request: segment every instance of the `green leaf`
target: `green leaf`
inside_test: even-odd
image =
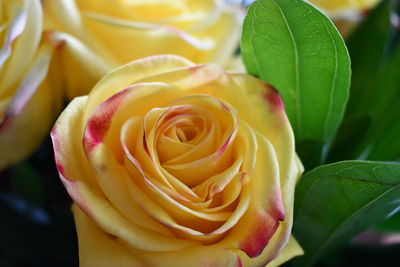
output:
[[[356,159],[355,150],[361,139],[363,135],[367,132],[371,125],[373,119],[371,115],[364,115],[349,119],[345,119],[341,125],[336,138],[329,152],[328,162],[335,162],[350,159]]]
[[[294,234],[305,251],[305,255],[294,261],[299,266],[309,266],[315,263],[320,258],[353,235],[383,220],[398,210],[400,206],[400,164],[393,163],[358,161],[347,161],[321,166],[305,174],[296,189],[295,203]]]
[[[348,44],[353,66],[353,78],[349,103],[343,124],[339,131],[329,161],[334,161],[349,158],[376,160],[397,160],[400,156],[400,112],[399,106],[400,96],[400,46],[397,42],[395,25],[392,25],[393,18],[397,15],[394,12],[394,3],[388,0],[381,3],[358,29],[350,39]],[[369,123],[363,125],[359,124],[362,120]],[[352,134],[348,135],[350,130]]]
[[[400,212],[398,212],[392,216],[384,221],[380,223],[374,227],[376,229],[385,232],[400,232]]]
[[[304,140],[302,141],[298,141],[296,144],[296,150],[302,160],[303,165],[305,169],[305,170],[309,170],[317,166],[322,164],[321,160],[322,162],[321,154],[324,154],[324,146],[326,150],[326,148],[325,143],[322,141],[308,140]]]
[[[351,114],[358,112],[365,113],[364,101],[370,99],[365,94],[365,87],[369,86],[376,78],[376,73],[388,60],[393,49],[394,28],[391,22],[391,16],[394,8],[393,1],[386,0],[381,3],[369,14],[365,20],[350,37],[347,43],[348,48],[352,62],[352,74],[351,91],[347,113]]]
[[[347,101],[350,78],[350,59],[344,41],[332,23],[328,18],[309,3],[299,0],[258,0],[249,8],[248,13],[244,21],[241,49],[244,62],[249,73],[259,77],[277,88],[281,93],[285,103],[286,111],[294,129],[297,141],[303,141],[309,143],[329,143],[335,134],[343,115]]]
[[[370,96],[364,105],[366,113],[369,113],[373,120],[369,128],[360,140],[360,144],[356,146],[355,155],[358,159],[381,160],[397,160],[400,156],[400,126],[400,110],[399,106],[400,98],[400,77],[399,73],[400,67],[400,46],[399,44],[390,61],[383,67],[377,71],[377,75],[375,81],[365,88],[363,94]]]

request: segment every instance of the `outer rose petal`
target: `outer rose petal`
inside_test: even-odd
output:
[[[134,258],[135,255],[151,266],[187,266],[189,262],[193,266],[248,266],[243,264],[243,260],[231,249],[218,244],[215,245],[205,246],[198,246],[175,251],[171,251],[167,253],[158,253],[156,254],[130,248],[126,249],[131,253],[131,257],[124,255],[122,256],[121,260]],[[84,234],[83,237],[79,236],[80,254],[84,254],[81,257],[81,264],[85,264],[82,266],[92,266],[88,263],[94,264],[103,259],[93,256],[100,252],[97,245],[93,246],[91,242],[96,242],[97,237],[93,235],[101,235],[108,238],[101,242],[103,242],[111,245],[116,239],[106,234],[102,231],[96,233],[90,234],[94,236],[91,236]],[[122,245],[116,255],[125,254]],[[77,211],[87,218],[79,209],[74,209],[75,217],[77,217]],[[76,218],[78,231],[78,235],[81,233],[79,221]],[[110,252],[105,254],[112,258],[114,257],[111,250]],[[97,226],[92,223],[91,227],[97,230]]]
[[[143,78],[157,74],[192,65],[193,63],[181,57],[172,55],[159,55],[137,60],[118,68],[110,73],[98,82],[91,92],[86,114],[84,120],[85,122],[89,115],[90,111],[108,98],[124,88],[126,88],[133,84],[137,83]]]
[[[288,245],[285,241],[289,238],[293,220],[293,213],[294,191],[295,184],[303,171],[303,167],[301,164],[297,164],[290,167],[290,175],[284,186],[282,184],[282,191],[285,208],[285,213],[288,214],[283,222],[280,223],[278,228],[270,241],[272,244],[276,244],[276,246],[266,247],[262,254],[255,258],[250,258],[243,256],[242,257],[245,266],[262,266],[266,264],[269,266],[276,266],[293,257],[303,254],[303,251],[297,242],[291,236]],[[297,155],[295,161],[298,162]],[[275,259],[272,262],[271,259]]]
[[[294,257],[299,256],[304,254],[304,251],[293,236],[291,236],[288,244],[283,250],[279,256],[267,265],[267,267],[273,267],[278,266],[291,259]]]
[[[236,267],[247,266],[242,264],[242,260],[232,251],[227,249],[222,250],[216,246],[206,246],[190,248],[175,252],[163,253],[154,254],[142,251],[129,249],[128,247],[103,231],[95,224],[77,207],[73,206],[73,211],[78,234],[79,244],[80,266],[84,267],[99,266],[116,266],[120,267],[129,266],[151,266],[158,267],[169,266],[186,267],[190,262],[190,266],[208,267],[231,266]]]
[[[234,107],[240,111],[244,108],[243,113],[250,114],[256,114],[256,121],[251,125],[263,134],[273,146],[276,152],[279,164],[279,168],[281,173],[281,185],[284,189],[293,187],[293,179],[296,179],[303,170],[301,164],[297,167],[292,167],[294,157],[298,163],[298,159],[294,152],[294,136],[289,122],[284,112],[283,103],[279,95],[272,86],[270,86],[255,78],[248,75],[236,73],[229,74],[236,84],[246,92],[242,97],[235,98],[235,103],[237,103]],[[246,94],[251,105],[244,103],[243,99]],[[291,196],[292,190],[286,194],[282,193],[285,199],[285,195]],[[285,203],[291,203],[287,201]]]
[[[74,96],[78,96],[86,94],[86,88],[92,88],[99,78],[100,77],[104,76],[109,70],[118,66],[119,65],[111,60],[107,61],[93,52],[93,50],[76,38],[68,34],[59,32],[52,32],[49,37],[51,38],[53,42],[63,42],[63,48],[60,52],[61,67],[63,71],[64,75],[69,78],[65,80],[66,91],[67,97],[72,99]]]
[[[31,66],[31,68],[21,83],[12,99],[7,104],[0,126],[0,159],[0,170],[11,164],[16,163],[31,153],[43,139],[51,124],[54,117],[54,112],[59,110],[60,106],[60,95],[56,85],[57,83],[52,82],[51,77],[47,77],[49,65],[51,60],[54,48],[49,43],[44,43],[39,50]],[[25,129],[32,129],[28,135]]]
[[[4,65],[0,62],[0,73],[0,92],[4,93],[6,90],[10,90],[11,87],[15,85],[28,69],[30,63],[34,57],[38,47],[42,33],[42,12],[41,5],[39,0],[23,0],[23,5],[20,9],[24,8],[20,16],[17,17],[18,20],[25,18],[24,20],[20,22],[18,28],[22,28],[23,31],[14,42],[10,56],[4,64]]]
[[[195,246],[196,242],[180,239],[173,238],[155,233],[156,232],[149,231],[138,226],[119,213],[104,197],[104,196],[94,190],[91,186],[79,181],[74,181],[64,178],[60,175],[62,181],[73,199],[80,209],[100,226],[104,231],[113,236],[140,250],[144,250],[154,252],[163,252],[177,250],[189,247]]]
[[[51,134],[55,156],[56,165],[59,172],[63,177],[73,177],[73,180],[77,180],[85,182],[89,182],[90,180],[92,186],[96,186],[97,184],[89,165],[85,159],[83,149],[81,145],[83,133],[83,127],[81,119],[84,111],[87,98],[87,96],[75,98],[68,106],[69,108],[63,111],[53,128]]]
[[[112,266],[125,267],[139,267],[146,266],[131,254],[129,250],[110,236],[100,229],[78,208],[75,205],[71,208],[74,214],[78,237],[79,244],[80,266],[83,267],[108,267]]]
[[[0,51],[0,67],[2,67],[5,61],[10,57],[12,44],[19,35],[22,34],[26,23],[26,13],[22,9],[15,17],[13,21],[11,22],[6,35],[4,38],[4,42],[3,46]]]
[[[80,265],[82,267],[102,266],[106,267],[113,266],[124,267],[147,266],[162,267],[166,266],[187,267],[189,262],[191,267],[211,267],[226,266],[239,267],[244,266],[241,260],[234,252],[227,250],[221,251],[212,246],[208,247],[197,247],[167,254],[153,254],[140,251],[132,251],[123,244],[104,232],[95,224],[77,207],[74,205],[72,209],[74,214],[77,230],[79,243]],[[138,258],[145,258],[145,263]]]

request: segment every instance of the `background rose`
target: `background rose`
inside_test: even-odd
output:
[[[380,0],[308,0],[327,13],[334,21],[336,26],[344,37],[348,36],[369,9],[373,8]]]
[[[227,64],[238,45],[241,30],[239,14],[241,9],[237,6],[226,6],[223,1],[217,0],[189,1],[185,0],[165,1],[131,1],[49,0],[43,1],[47,23],[47,28],[65,32],[58,35],[60,39],[66,40],[67,44],[63,53],[63,63],[69,97],[86,94],[101,77],[110,70],[120,65],[136,59],[157,54],[178,54],[198,63],[212,62]]]
[[[56,114],[54,111],[59,108],[58,93],[54,84],[47,75],[54,48],[53,43],[45,40],[41,42],[42,32],[42,12],[40,0],[6,0],[1,2],[0,23],[0,149],[0,170],[20,160],[32,152],[46,134]]]
[[[185,59],[174,56],[156,56],[133,62],[118,69],[103,78],[87,96],[75,98],[59,118],[52,132],[56,162],[60,177],[77,206],[73,208],[78,234],[81,266],[258,266],[270,263],[273,267],[301,253],[301,249],[291,235],[294,188],[296,180],[302,172],[302,167],[294,151],[293,134],[285,114],[280,96],[272,87],[246,74],[228,73],[216,65],[194,65]]]
[[[367,10],[371,8],[379,2],[379,0],[309,0],[309,1],[328,13],[330,15],[335,16],[339,16],[339,17],[347,13],[348,12],[358,12]]]

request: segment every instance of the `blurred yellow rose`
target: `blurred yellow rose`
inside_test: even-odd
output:
[[[346,13],[351,12],[361,12],[369,9],[376,5],[380,0],[309,0],[309,1],[328,13],[330,16],[337,17],[346,16]]]
[[[182,57],[165,55],[146,58],[123,66],[110,73],[97,83],[89,95],[75,98],[60,116],[52,131],[52,136],[57,167],[62,181],[75,203],[73,207],[79,242],[80,266],[251,266],[276,266],[301,253],[301,248],[291,236],[294,190],[296,181],[303,169],[294,151],[294,138],[279,94],[270,86],[246,74],[227,72],[214,64],[195,65]]]
[[[43,0],[46,22],[46,28],[59,31],[58,38],[67,41],[63,53],[63,69],[68,90],[67,94],[69,98],[86,94],[99,79],[112,69],[128,62],[144,57],[159,54],[176,54],[187,58],[197,63],[215,62],[224,65],[228,63],[238,45],[241,29],[240,20],[242,13],[238,5],[227,5],[221,0],[207,0],[195,1],[183,0],[165,1],[157,0],[145,1],[117,0],[113,1],[97,0]]]
[[[48,132],[55,116],[55,110],[59,108],[58,93],[56,88],[51,86],[51,82],[48,76],[48,70],[55,45],[50,41],[44,39],[41,43],[42,35],[42,10],[40,0],[1,0],[0,5],[0,170],[24,158],[32,152]],[[50,39],[50,33],[46,36]]]
[[[368,10],[374,7],[381,0],[308,0],[322,10],[326,12],[329,17],[334,21],[336,26],[344,37],[346,37],[351,33]]]

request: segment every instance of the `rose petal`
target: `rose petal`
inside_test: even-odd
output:
[[[279,225],[284,218],[283,204],[281,198],[279,175],[279,168],[274,149],[270,143],[263,137],[259,134],[256,134],[258,144],[256,169],[250,183],[244,187],[250,186],[251,197],[250,204],[246,212],[231,231],[229,235],[221,242],[224,246],[231,247],[236,247],[246,253],[250,258],[254,258],[260,255],[268,245],[270,241],[275,235]],[[289,235],[287,239],[282,241],[286,245]],[[276,245],[274,242],[272,247],[274,249]],[[290,229],[287,230],[290,234]]]
[[[243,20],[242,15],[240,10],[232,8],[230,9],[228,5],[224,5],[222,1],[217,2],[222,6],[219,9],[219,13],[215,19],[208,22],[214,22],[213,25],[206,25],[209,26],[199,33],[210,34],[210,32],[212,36],[217,36],[216,45],[214,54],[205,55],[199,62],[215,62],[221,65],[225,65],[227,64],[237,48],[238,41],[240,40],[241,31],[236,30],[241,27],[241,24]],[[207,23],[206,21],[207,17],[203,22]]]
[[[296,168],[293,169],[293,160],[296,156],[294,151],[294,136],[289,122],[284,112],[284,110],[276,109],[275,105],[276,101],[270,102],[265,100],[265,95],[274,94],[276,98],[276,92],[274,88],[251,76],[243,74],[232,73],[230,75],[238,86],[244,90],[246,90],[251,104],[250,110],[253,110],[252,114],[257,114],[256,121],[248,124],[254,128],[259,129],[260,133],[264,135],[273,146],[276,152],[279,164],[279,168],[281,172],[281,184],[284,189],[282,190],[286,192],[286,183],[289,187],[293,186],[291,180],[297,178],[302,169]],[[238,111],[240,113],[244,104],[232,104]],[[291,193],[285,194],[284,192],[284,196],[291,196]],[[290,203],[286,199],[284,203]]]
[[[105,100],[116,93],[123,88],[127,88],[133,84],[138,83],[142,78],[166,71],[194,64],[189,61],[178,56],[170,55],[161,55],[159,56],[154,56],[134,61],[111,72],[96,84],[90,93],[90,96],[87,109],[88,113]],[[158,83],[162,83],[164,81],[155,81]],[[86,120],[89,114],[86,114]]]
[[[147,153],[148,152],[144,151],[142,138],[144,131],[142,125],[142,119],[139,117],[133,117],[125,122],[122,128],[121,133],[121,142],[125,155],[128,159],[126,161],[131,163],[125,165],[126,168],[133,170],[134,173],[139,172],[142,176],[146,176],[143,167],[145,167],[148,175],[153,175],[158,177],[158,182],[164,186],[169,190],[182,193],[182,198],[188,198],[193,200],[198,198],[194,193],[179,180],[174,177],[164,175],[164,173],[154,166],[152,159],[149,158]],[[138,156],[146,160],[141,160],[141,164],[137,159]],[[138,131],[139,128],[142,131]],[[136,151],[133,153],[130,151]]]
[[[56,164],[59,173],[65,177],[69,177],[69,179],[77,180],[87,182],[96,188],[99,189],[95,176],[90,166],[87,161],[82,145],[83,128],[82,117],[86,106],[87,96],[82,96],[74,99],[62,113],[55,124],[51,132]]]
[[[62,42],[64,43],[61,55],[63,66],[64,77],[65,75],[69,79],[65,79],[67,91],[67,96],[71,99],[76,96],[87,94],[88,88],[92,88],[97,81],[112,69],[119,65],[113,59],[106,60],[95,53],[92,48],[83,43],[82,41],[71,35],[61,32],[52,32],[49,37],[51,39],[55,42]],[[86,75],[83,80],[82,75]]]
[[[135,92],[134,87],[129,87],[114,95],[109,98],[95,109],[92,114],[87,123],[83,138],[83,144],[87,153],[89,153],[99,144],[104,142],[103,138],[104,139],[107,134],[110,127],[115,114],[125,103],[123,102],[128,102],[129,100]]]
[[[107,234],[75,206],[73,206],[73,211],[78,234],[80,262],[80,266],[85,267],[97,266],[101,267],[116,266],[120,267],[149,266],[161,267],[166,266],[186,266],[189,262],[193,267],[216,266],[241,266],[241,260],[232,250],[221,250],[214,246],[204,246],[189,248],[167,253],[158,253],[156,257],[151,253],[130,248],[130,249],[116,239]]]
[[[242,191],[242,187],[244,184],[244,178],[245,174],[239,172],[225,188],[225,190],[217,194],[220,194],[222,199],[220,205],[213,207],[209,207],[201,209],[202,212],[209,213],[226,210],[230,210],[236,207],[235,202],[237,200],[238,200],[240,195]]]
[[[194,187],[193,190],[195,192],[204,199],[212,198],[216,194],[224,190],[227,185],[239,174],[243,162],[243,158],[241,155],[237,155],[232,165],[227,168],[222,172],[210,177],[206,180],[200,184]]]
[[[241,192],[239,201],[237,206],[235,210],[231,216],[224,222],[224,224],[217,229],[211,233],[211,235],[224,233],[231,229],[231,228],[235,226],[245,213],[249,207],[249,204],[251,200],[251,194],[248,188],[249,187],[244,186]]]
[[[189,163],[203,158],[222,148],[224,144],[227,145],[226,141],[229,139],[229,133],[233,132],[237,124],[236,111],[227,104],[215,98],[204,95],[191,95],[179,98],[169,104],[174,106],[177,105],[180,107],[186,107],[187,109],[186,113],[191,112],[202,115],[211,126],[208,126],[208,135],[203,139],[201,143],[197,143],[192,149],[177,157],[164,162],[165,165],[173,165]]]
[[[149,217],[141,208],[142,205],[138,205],[131,199],[129,190],[127,188],[126,180],[130,178],[124,167],[117,162],[112,153],[104,144],[100,144],[90,154],[88,158],[97,178],[100,187],[107,198],[115,208],[125,216],[132,222],[143,228],[169,237],[173,237],[170,231]]]
[[[30,154],[39,144],[48,133],[51,124],[56,114],[60,108],[60,96],[57,90],[52,88],[50,83],[50,79],[45,77],[48,75],[48,68],[54,48],[49,44],[44,42],[39,49],[30,69],[18,87],[16,92],[11,99],[6,98],[2,100],[5,105],[2,116],[0,114],[0,159],[0,170],[11,164],[14,164]],[[30,128],[29,135],[25,130]]]
[[[272,145],[276,154],[277,160],[279,164],[280,176],[280,184],[282,195],[282,201],[287,215],[284,221],[280,223],[277,233],[273,236],[271,242],[276,243],[275,251],[271,250],[268,245],[260,257],[271,259],[275,257],[286,244],[285,240],[289,238],[293,220],[293,206],[294,190],[295,184],[304,169],[294,151],[294,138],[292,129],[286,116],[282,110],[276,107],[276,101],[265,101],[265,96],[269,94],[276,94],[275,89],[251,76],[242,74],[232,73],[230,75],[233,79],[242,89],[246,91],[254,109],[254,114],[261,114],[257,118],[257,122],[253,127],[259,129],[260,133],[266,137]],[[234,104],[236,109],[241,107]]]
[[[146,134],[148,142],[152,142],[151,148],[155,150],[154,154],[158,156],[162,164],[166,164],[174,162],[179,162],[180,159],[184,159],[187,161],[192,161],[203,157],[210,154],[215,151],[216,133],[215,121],[210,113],[206,110],[203,110],[191,105],[179,105],[177,106],[172,106],[162,113],[160,118],[155,124],[151,125],[151,122],[146,120],[145,123],[149,129],[149,134]],[[187,138],[183,130],[191,129],[191,133],[197,133],[189,140],[182,140]],[[181,137],[177,136],[180,132]],[[179,153],[173,150],[177,150],[181,153]]]
[[[7,61],[7,67],[0,74],[0,93],[8,92],[13,85],[17,82],[19,78],[23,76],[33,58],[34,57],[38,47],[42,33],[42,12],[40,0],[23,0],[23,11],[16,17],[14,22],[10,29],[10,34],[8,42],[6,41],[4,45],[5,53],[7,60],[7,50],[10,52],[12,41],[17,37],[18,37],[12,46],[13,51]],[[0,70],[3,64],[1,58],[0,63]]]
[[[13,117],[19,115],[25,107],[28,102],[39,87],[48,74],[48,70],[53,53],[54,47],[47,43],[44,43],[38,50],[37,54],[35,58],[30,67],[30,69],[25,77],[19,86],[17,91],[14,95],[9,105],[5,114],[6,118],[9,117]],[[2,130],[2,126],[0,123],[0,133]]]
[[[202,179],[212,176],[220,172],[229,166],[230,153],[225,151],[230,149],[231,144],[234,142],[237,131],[237,121],[235,112],[219,101],[213,100],[214,102],[218,103],[218,108],[224,111],[225,119],[222,115],[217,124],[222,124],[228,122],[229,128],[222,129],[221,131],[225,132],[223,135],[216,151],[208,156],[204,156],[199,159],[193,158],[193,161],[190,161],[195,154],[189,152],[175,159],[163,163],[163,168],[176,177],[179,177],[186,185],[195,186],[202,182]],[[194,98],[182,98],[190,103],[195,99],[198,101],[201,100],[206,103],[210,100],[208,96],[199,96]],[[223,104],[228,111],[221,108]],[[205,106],[209,111],[211,106]],[[212,113],[217,116],[217,112]]]
[[[150,231],[138,226],[119,213],[104,197],[90,186],[83,182],[69,179],[60,174],[61,179],[74,201],[84,213],[97,223],[97,224],[102,230],[123,240],[133,247],[139,249],[150,251],[168,251],[180,249],[196,245],[196,243],[192,241],[174,238],[173,238]]]
[[[258,160],[257,157],[257,152],[258,146],[257,139],[256,135],[254,131],[245,121],[239,120],[239,128],[237,141],[239,144],[237,145],[240,151],[238,152],[245,156],[243,157],[244,161],[241,168],[242,172],[246,173],[246,175],[244,183],[249,183],[254,174],[254,170]]]
[[[88,218],[79,208],[74,205],[72,209],[74,215],[76,228],[77,230],[79,246],[79,265],[82,267],[93,267],[91,266],[104,267],[114,266],[123,267],[141,267],[146,265],[137,258],[124,246],[115,239],[112,238]]]
[[[99,105],[91,112],[87,111],[89,115],[83,141],[87,153],[100,142],[104,142],[111,147],[115,156],[121,159],[123,153],[120,141],[120,133],[124,122],[130,118],[146,113],[153,105],[162,106],[171,99],[183,93],[180,89],[161,83],[138,83],[123,90],[112,96]],[[134,105],[135,109],[130,108]]]
[[[17,38],[19,36],[23,33],[25,27],[27,14],[25,13],[23,9],[21,9],[10,24],[7,34],[5,38],[3,46],[0,50],[0,68],[2,68],[5,61],[10,57],[12,44]]]
[[[171,26],[152,23],[125,20],[93,12],[85,12],[84,16],[90,19],[89,25],[93,24],[92,27],[97,28],[102,27],[102,31],[111,32],[126,30],[126,34],[118,33],[116,37],[124,36],[125,41],[134,38],[130,43],[141,44],[136,40],[139,38],[152,37],[156,40],[149,40],[145,42],[147,46],[153,42],[156,43],[168,42],[168,39],[173,38],[176,40],[180,40],[199,50],[209,50],[213,48],[214,42],[208,38],[198,38],[176,28]],[[124,58],[128,58],[125,53],[121,58],[122,63]],[[138,58],[142,56],[134,55],[136,56],[131,58]],[[181,50],[182,49],[182,45],[177,44]],[[148,32],[143,34],[143,30]],[[98,23],[99,25],[95,26],[93,25]],[[145,49],[141,49],[147,51],[148,47]],[[106,27],[110,27],[110,29],[106,29]],[[135,34],[139,35],[136,38]],[[171,51],[166,52],[171,54]],[[145,55],[141,57],[148,56],[149,55]]]
[[[188,91],[192,91],[199,88],[216,81],[224,74],[224,70],[216,64],[203,64],[205,65],[183,66],[179,68],[171,69],[163,72],[154,73],[153,75],[144,76],[139,82],[164,82],[170,84]]]
[[[195,186],[202,182],[206,179],[221,172],[226,169],[229,165],[231,160],[230,153],[225,151],[230,150],[230,145],[233,141],[237,132],[236,128],[232,134],[225,139],[226,141],[217,151],[210,155],[201,159],[191,162],[179,164],[170,164],[164,163],[162,167],[175,177],[179,177],[179,179],[189,186]]]
[[[212,214],[207,214],[195,211],[190,209],[178,202],[173,199],[164,192],[153,183],[152,183],[150,178],[144,176],[140,178],[143,180],[142,184],[145,184],[148,188],[147,192],[152,196],[154,196],[153,199],[165,210],[177,217],[183,221],[191,221],[197,219],[202,219],[208,221],[224,221],[230,216],[230,212],[223,212]],[[199,226],[201,224],[191,223],[193,225]],[[135,165],[135,160],[131,162]]]
[[[279,266],[285,262],[288,261],[294,257],[299,256],[304,254],[304,251],[293,236],[291,236],[289,240],[289,242],[285,247],[280,253],[279,256],[269,263],[268,267],[272,267]]]

